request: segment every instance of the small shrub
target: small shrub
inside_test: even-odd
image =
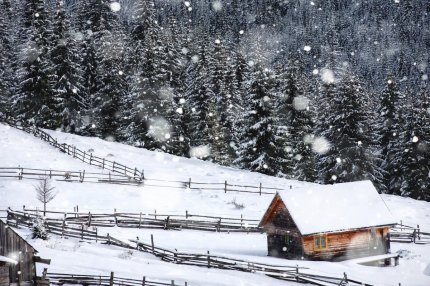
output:
[[[46,229],[44,220],[40,217],[38,217],[34,219],[32,223],[32,229],[33,239],[35,238],[39,238],[45,240],[49,239],[48,238],[48,233]]]
[[[245,208],[244,204],[243,203],[239,203],[235,200],[237,199],[235,198],[230,202],[228,203],[234,205],[235,209],[239,209],[240,210]]]

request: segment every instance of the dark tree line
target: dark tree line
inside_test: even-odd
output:
[[[382,192],[430,200],[430,113],[428,77],[430,38],[429,3],[425,0],[391,2],[383,0],[365,1],[284,1],[270,0],[190,1],[124,0],[119,3],[108,0],[61,1],[57,0],[2,0],[0,4],[0,112],[42,127],[123,142],[152,150],[159,150],[181,156],[196,156],[225,165],[231,165],[275,176],[325,183],[332,183],[371,179]]]

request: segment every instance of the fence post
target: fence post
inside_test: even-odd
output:
[[[403,224],[401,219],[400,224],[400,231],[403,231]]]
[[[96,244],[98,241],[98,229],[97,228],[95,229],[96,235],[95,240],[96,238]]]
[[[175,284],[174,280],[171,280],[171,286],[175,286]]]
[[[417,235],[419,241],[420,239],[420,227],[421,226],[417,225]]]
[[[299,280],[299,268],[297,263],[296,266],[296,276],[295,274],[296,278],[297,283]]]
[[[189,178],[188,187],[190,190],[191,188],[191,178]]]
[[[262,184],[260,181],[259,192],[260,197],[262,194]]]
[[[85,170],[83,170],[82,174],[81,183],[84,181],[85,174]]]
[[[142,281],[142,286],[145,286],[146,282],[146,278],[144,275]]]
[[[73,158],[77,157],[76,156],[76,146],[73,146]]]
[[[90,227],[91,226],[92,216],[90,212],[88,214],[88,227]]]
[[[92,162],[92,156],[93,156],[91,152],[90,154],[90,159],[89,163],[91,166]]]
[[[114,276],[114,272],[111,272],[110,275],[110,280],[109,285],[112,286],[113,286]]]
[[[105,163],[105,158],[103,158],[102,163],[102,169],[104,169]]]
[[[139,219],[139,229],[141,227],[142,213],[143,212],[140,212]]]
[[[218,222],[217,225],[217,232],[220,232],[221,222],[222,218],[220,217]]]
[[[154,254],[155,253],[154,248],[155,248],[154,245],[154,241],[153,234],[151,234],[151,243],[152,253]]]
[[[84,150],[83,155],[82,161],[85,162],[86,150],[85,152]]]
[[[167,216],[165,226],[165,230],[168,230],[169,228],[169,224],[170,216]]]
[[[154,213],[154,218],[157,219],[157,213],[155,208]]]
[[[108,232],[107,234],[107,241],[108,239],[107,244],[110,244],[110,236]]]
[[[188,211],[187,209],[185,213],[186,215],[186,219],[188,219]]]
[[[112,171],[115,171],[115,161],[113,161],[112,167]]]
[[[240,227],[242,230],[243,226],[243,214],[241,214]]]
[[[225,188],[224,189],[226,194],[227,192],[227,180],[225,180]]]
[[[49,177],[51,180],[52,176],[52,171],[50,167],[49,173]]]
[[[211,252],[207,251],[207,256],[208,268],[210,268],[210,253]]]

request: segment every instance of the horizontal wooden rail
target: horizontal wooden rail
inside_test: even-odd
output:
[[[338,285],[345,285],[341,283],[347,283],[347,285],[361,285],[372,286],[372,285],[356,280],[349,279],[346,274],[342,277],[333,277],[311,273],[309,268],[296,266],[282,265],[275,265],[248,261],[221,256],[213,255],[208,252],[205,254],[184,253],[163,248],[156,246],[152,235],[151,236],[151,245],[138,240],[130,240],[135,246],[126,243],[112,237],[108,234],[105,236],[96,236],[94,239],[94,233],[80,228],[75,228],[67,227],[68,231],[64,231],[60,234],[51,226],[49,222],[46,222],[48,232],[69,237],[78,238],[84,237],[86,240],[100,242],[130,249],[134,249],[151,254],[166,262],[187,265],[228,270],[234,270],[246,272],[263,274],[276,279],[306,283],[323,286],[331,284]],[[22,225],[29,226],[32,218],[27,216],[23,217],[12,212],[13,218],[8,218],[8,223],[12,225]],[[71,279],[70,283],[58,281],[58,284],[84,284],[91,285],[91,278],[87,276],[78,277],[75,280]],[[113,280],[111,274],[109,286],[113,286]],[[134,286],[138,285],[124,283],[120,285]],[[105,279],[106,277],[99,276],[99,281]],[[53,275],[53,279],[60,277]],[[126,283],[126,280],[121,281]]]

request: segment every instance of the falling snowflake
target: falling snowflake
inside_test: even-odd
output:
[[[302,96],[298,96],[293,99],[293,105],[294,109],[299,110],[306,110],[309,104],[309,100],[306,97]]]
[[[415,135],[412,139],[412,143],[413,142],[415,143],[419,141],[419,138],[416,136]]]
[[[321,78],[323,82],[328,83],[334,83],[335,80],[333,71],[329,69],[323,69],[321,72]]]
[[[110,4],[110,9],[114,12],[116,12],[120,11],[121,7],[120,3],[118,2],[113,2],[111,3]]]
[[[330,143],[328,140],[322,137],[318,137],[314,139],[312,143],[312,148],[313,152],[314,152],[321,155],[326,154],[330,149],[331,148]]]
[[[200,146],[191,148],[189,153],[190,157],[203,158],[208,157],[210,154],[210,150],[209,146],[205,145]]]
[[[217,1],[219,0],[212,2],[212,9],[213,7],[214,11],[218,11],[217,12],[222,10],[222,6],[223,6],[221,2],[222,1]]]
[[[311,47],[306,45],[307,46],[304,46],[303,50],[307,52],[309,52],[311,49]]]

